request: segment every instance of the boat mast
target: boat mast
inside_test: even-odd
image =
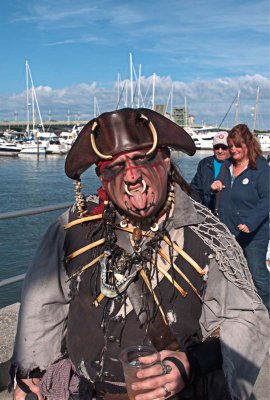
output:
[[[119,105],[120,99],[120,81],[121,83],[120,78],[120,74],[118,71],[117,78],[117,110]]]
[[[131,103],[131,107],[132,109],[134,105],[133,102],[133,68],[132,55],[130,52],[130,89]]]
[[[97,99],[94,95],[94,116],[95,118],[100,115],[100,112]]]
[[[28,71],[31,83],[32,93],[32,104],[33,122],[33,131],[34,129],[35,108],[35,104],[38,111],[39,118],[43,133],[45,131],[42,118],[36,94],[34,85],[30,68],[29,63],[28,64]]]
[[[141,91],[141,85],[140,87],[141,83],[141,64],[139,64],[139,69],[138,84],[138,97],[137,106],[139,109],[140,105]]]
[[[156,75],[157,74],[153,73],[153,83],[152,98],[152,110],[154,110],[155,106],[155,89]]]
[[[184,100],[184,128],[187,129],[188,122],[186,121],[188,121],[187,118],[187,100],[185,95]]]
[[[170,109],[171,113],[171,120],[173,121],[174,120],[173,113],[173,84],[172,82],[171,93],[171,111]]]
[[[238,124],[238,120],[239,108],[239,103],[240,93],[240,89],[237,94],[236,105],[235,111],[234,126]]]
[[[259,94],[259,87],[258,85],[256,97],[256,102],[254,111],[253,122],[253,128],[252,132],[254,133],[256,126],[256,122],[258,110]]]
[[[26,59],[25,63],[26,69],[26,104],[27,118],[27,122],[26,131],[27,137],[30,137],[30,113],[29,106],[30,108],[29,97],[29,83],[28,62]]]

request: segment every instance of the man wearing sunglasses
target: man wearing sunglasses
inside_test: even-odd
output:
[[[214,136],[213,141],[213,150],[214,154],[203,159],[199,162],[198,167],[196,173],[191,182],[190,186],[198,192],[201,199],[202,204],[209,208],[213,212],[215,208],[215,194],[211,190],[211,185],[212,183],[220,173],[223,163],[230,155],[227,140],[228,133],[224,131],[220,131]]]

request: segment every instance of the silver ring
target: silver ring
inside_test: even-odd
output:
[[[167,397],[171,395],[171,391],[169,391],[167,387],[164,385],[161,387],[164,389],[165,393],[164,397],[166,398]]]
[[[172,369],[172,367],[167,364],[165,364],[165,363],[161,361],[160,364],[162,368],[162,374],[160,375],[166,375],[170,373]]]

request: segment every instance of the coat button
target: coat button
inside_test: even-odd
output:
[[[115,342],[116,340],[116,336],[109,336],[108,339],[110,342]]]

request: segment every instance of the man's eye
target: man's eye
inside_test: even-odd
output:
[[[149,159],[148,158],[147,156],[140,156],[142,157],[137,157],[135,160],[135,161],[142,162]]]
[[[137,164],[141,164],[146,163],[150,161],[151,161],[151,156],[149,155],[143,155],[136,157],[134,160],[135,163]]]
[[[122,164],[116,164],[107,168],[106,169],[107,172],[115,172],[120,170],[123,166]]]

